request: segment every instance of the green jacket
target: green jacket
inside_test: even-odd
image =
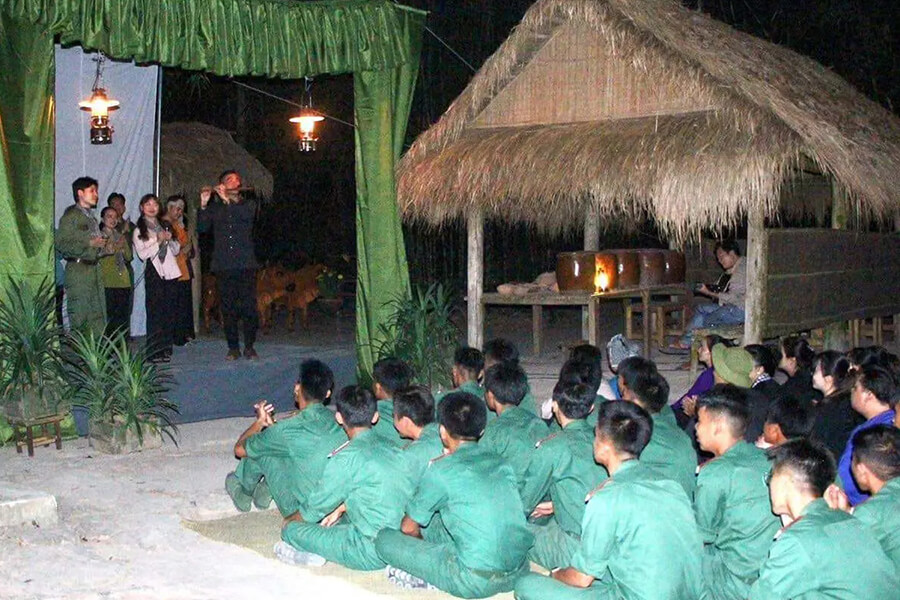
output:
[[[440,438],[439,426],[436,422],[424,426],[420,437],[416,440],[408,443],[403,449],[403,454],[410,477],[410,482],[412,486],[411,492],[415,491],[430,461],[435,458],[439,457],[443,454],[444,448]]]
[[[685,491],[689,499],[693,497],[696,478],[697,460],[697,455],[690,437],[678,426],[671,408],[667,406],[659,413],[652,415],[653,429],[651,440],[640,455],[640,462],[662,477],[676,481]]]
[[[900,575],[900,476],[888,481],[879,492],[854,508],[853,515],[869,527],[894,565]]]
[[[377,411],[379,415],[379,419],[373,428],[376,433],[384,439],[399,447],[407,443],[402,438],[394,426],[393,419],[393,399],[386,399],[377,401]]]
[[[546,424],[534,414],[517,406],[507,406],[496,419],[488,423],[484,433],[478,444],[483,448],[497,454],[509,463],[514,472],[520,493],[524,492],[526,485],[527,471],[537,443],[547,435],[548,431]]]
[[[99,261],[100,249],[92,247],[90,243],[92,235],[100,233],[96,219],[82,211],[76,204],[67,208],[60,219],[55,241],[57,250],[67,261],[65,269],[65,287],[67,298],[67,310],[72,328],[87,328],[99,335],[104,332],[106,325],[106,312],[105,293]]]

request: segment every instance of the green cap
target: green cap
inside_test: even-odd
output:
[[[750,377],[750,372],[755,365],[751,354],[741,347],[727,347],[723,344],[718,344],[713,347],[711,353],[713,366],[716,374],[728,383],[744,388],[750,388],[752,384]]]

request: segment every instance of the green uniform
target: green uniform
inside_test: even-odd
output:
[[[98,336],[104,333],[106,326],[106,312],[105,293],[99,261],[100,249],[89,246],[92,236],[99,235],[99,226],[95,218],[77,205],[72,205],[66,209],[60,220],[56,236],[56,248],[67,261],[64,282],[70,327],[74,329],[86,329],[92,331]]]
[[[320,403],[313,403],[293,417],[280,421],[244,441],[246,458],[242,459],[235,473],[247,494],[252,495],[263,476],[276,505],[283,516],[299,511],[320,480],[330,452],[346,440],[346,436],[329,409]]]
[[[516,586],[516,596],[521,600],[564,600],[571,599],[624,600],[696,600],[702,597],[705,589],[702,574],[702,544],[689,501],[677,483],[660,478],[637,460],[626,463],[594,493],[587,506],[583,523],[581,544],[572,558],[571,567],[596,579],[590,587],[584,589],[572,587],[546,576],[531,574],[520,579]]]
[[[484,434],[477,444],[501,457],[513,468],[520,494],[527,488],[527,471],[537,443],[547,435],[548,431],[546,424],[534,414],[518,406],[506,406],[502,413],[494,420],[487,424]]]
[[[900,593],[900,581],[891,563],[868,528],[857,519],[842,511],[831,510],[823,499],[816,499],[805,509],[803,515],[786,528],[772,545],[768,558],[763,565],[758,580],[750,587],[749,600],[789,599],[794,600],[887,600],[897,598]]]
[[[414,492],[431,460],[443,454],[444,448],[440,438],[439,427],[438,423],[431,423],[424,427],[419,438],[407,444],[402,451],[410,476],[411,489],[410,493]]]
[[[377,410],[380,418],[373,428],[376,433],[384,439],[398,446],[402,446],[406,443],[394,426],[393,421],[393,399],[386,399],[377,401]]]
[[[697,455],[690,437],[678,426],[672,409],[666,405],[659,413],[652,415],[653,429],[651,440],[640,455],[640,461],[649,468],[660,476],[675,481],[681,485],[689,499],[693,497],[696,478]]]
[[[721,456],[706,463],[699,472],[694,498],[694,507],[698,525],[705,544],[704,561],[704,573],[713,599],[745,599],[750,586],[757,577],[780,524],[779,520],[771,511],[768,487],[764,480],[771,467],[763,451],[741,440]]]
[[[480,598],[511,590],[517,578],[528,571],[527,553],[534,539],[527,527],[513,471],[501,458],[474,443],[464,443],[453,453],[431,461],[416,494],[408,504],[407,515],[424,527],[439,515],[451,537],[440,543],[425,541],[405,535],[398,531],[386,529],[379,533],[376,543],[379,557],[385,562],[418,577],[451,594],[465,598]]]
[[[900,477],[896,477],[885,484],[879,492],[854,508],[854,516],[868,526],[872,530],[885,552],[892,561],[900,576]]]
[[[484,388],[476,382],[470,381],[466,381],[460,386],[451,390],[437,394],[435,397],[435,405],[436,409],[448,394],[456,392],[465,392],[470,393],[482,400],[484,400]],[[497,415],[488,409],[487,412],[487,420],[490,421],[494,420]]]
[[[399,527],[403,516],[403,510],[409,497],[409,483],[402,452],[398,446],[386,441],[371,430],[365,430],[331,453],[317,489],[308,498],[302,516],[305,522],[291,522],[282,532],[282,539],[296,548],[322,556],[327,560],[358,570],[376,570],[386,566],[375,553],[374,538],[381,529]],[[346,513],[336,525],[326,528],[317,523],[343,503],[346,507]]]
[[[535,536],[535,543],[529,555],[530,560],[546,568],[567,567],[581,539],[581,526],[585,510],[585,498],[590,491],[607,478],[606,470],[594,461],[593,452],[594,430],[583,420],[577,420],[570,423],[559,432],[551,435],[538,442],[528,469],[522,496],[526,511],[530,511],[548,495],[554,506],[554,513],[546,524],[529,526]]]

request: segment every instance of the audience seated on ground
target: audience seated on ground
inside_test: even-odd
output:
[[[399,359],[390,357],[378,360],[373,367],[373,386],[372,390],[377,401],[377,410],[380,417],[374,428],[375,432],[384,438],[398,444],[403,444],[393,424],[393,395],[397,390],[408,387],[412,381],[414,374],[408,364]]]
[[[511,590],[517,578],[528,571],[527,553],[534,540],[526,525],[523,507],[512,468],[495,453],[487,451],[477,442],[485,428],[486,414],[484,403],[474,396],[464,392],[455,392],[446,396],[439,408],[440,435],[447,454],[431,461],[415,494],[409,502],[399,530],[385,529],[379,533],[375,543],[379,558],[388,565],[388,579],[403,587],[418,588],[433,586],[459,597],[480,598]],[[423,540],[421,530],[439,516],[448,534],[439,540]]]
[[[598,390],[598,395],[602,396],[608,400],[622,400],[621,394],[618,388],[618,381],[617,376],[619,364],[627,358],[640,355],[640,348],[634,343],[626,339],[624,335],[620,334],[616,334],[609,341],[607,345],[607,364],[613,377],[605,380]]]
[[[713,360],[716,365],[715,380],[717,384],[730,384],[740,389],[750,412],[744,435],[746,441],[754,444],[762,433],[769,404],[769,400],[766,395],[751,388],[752,382],[750,375],[754,368],[753,359],[750,353],[741,347],[735,347],[715,346],[712,352]]]
[[[492,366],[499,363],[508,363],[519,365],[520,358],[520,354],[517,347],[507,339],[501,338],[495,338],[485,343],[483,347],[484,361],[484,372]],[[526,393],[520,405],[524,409],[535,414],[539,414],[540,408],[536,403],[530,387],[530,385],[526,385]],[[493,415],[488,410],[488,421],[493,420]]]
[[[610,477],[591,493],[583,521],[581,542],[568,567],[550,572],[550,576],[527,574],[516,583],[515,595],[520,600],[596,599],[601,600],[694,599],[703,598],[704,588],[701,571],[701,541],[689,502],[680,486],[671,480],[661,479],[637,460],[651,438],[653,424],[650,416],[639,406],[626,402],[608,402],[598,405],[599,416],[594,441],[594,458],[608,470]]]
[[[701,364],[706,366],[688,390],[672,407],[680,426],[686,430],[693,431],[696,413],[696,400],[699,396],[708,391],[715,385],[715,372],[711,354],[712,348],[720,344],[729,347],[733,345],[731,341],[715,334],[709,334],[704,337],[698,353],[698,359]]]
[[[309,566],[322,566],[329,560],[356,570],[377,570],[386,566],[375,552],[375,537],[381,529],[398,527],[412,487],[401,448],[371,430],[379,418],[375,397],[368,389],[348,385],[337,394],[335,418],[347,435],[348,441],[331,452],[320,482],[299,511],[285,518],[281,541],[275,547],[276,556],[286,563]]]
[[[243,512],[251,509],[251,502],[261,509],[267,508],[273,499],[282,515],[287,516],[298,510],[316,486],[326,465],[328,453],[346,440],[346,435],[335,421],[333,413],[323,404],[331,397],[334,384],[333,373],[327,365],[317,360],[308,360],[301,363],[298,382],[294,385],[294,397],[298,412],[293,416],[275,423],[272,417],[273,406],[262,401],[255,405],[257,417],[253,424],[242,434],[235,445],[234,452],[240,462],[235,472],[226,477],[226,488],[236,507]]]
[[[417,385],[395,391],[393,402],[393,425],[405,442],[403,453],[409,472],[411,485],[410,494],[414,492],[430,460],[441,455],[443,451],[438,426],[434,419],[435,411],[434,397],[426,386]]]
[[[699,469],[694,497],[694,510],[705,547],[703,558],[703,571],[712,598],[716,600],[742,600],[746,598],[750,585],[756,579],[778,527],[777,518],[772,514],[764,478],[770,469],[765,453],[743,439],[751,415],[743,391],[732,385],[717,385],[698,400],[697,438],[702,449],[716,456]]]
[[[832,600],[870,600],[896,598],[900,584],[893,566],[874,536],[862,522],[841,511],[830,509],[821,496],[835,477],[834,459],[822,445],[805,439],[789,441],[770,450],[773,460],[769,488],[772,510],[788,523],[774,542],[757,580],[748,592],[750,600],[825,598]]]
[[[445,394],[450,392],[465,391],[483,399],[484,391],[479,382],[483,378],[485,366],[484,356],[480,350],[466,346],[457,349],[454,354],[454,363],[451,375],[453,389],[436,397],[436,401],[438,405]]]
[[[812,376],[813,363],[815,356],[815,352],[810,346],[806,339],[798,336],[788,336],[780,340],[779,347],[781,355],[778,367],[789,377],[782,386],[783,393],[808,402],[816,403],[821,400],[821,393],[813,387]]]
[[[582,344],[572,348],[569,354],[568,361],[572,361],[579,366],[579,369],[583,383],[594,389],[596,395],[605,397],[601,390],[609,395],[612,391],[608,385],[604,386],[603,371],[603,354],[601,349],[595,346],[588,344]]]
[[[592,366],[573,358],[569,358],[560,369],[557,385],[568,386],[582,384],[595,391],[595,403],[604,401],[596,392],[596,372]],[[550,427],[551,432],[559,431],[560,427],[553,415],[552,405],[554,397],[550,396],[541,406],[540,416]],[[596,413],[592,411],[586,417],[591,428],[596,424]]]
[[[850,360],[838,351],[825,351],[818,354],[814,360],[813,386],[822,393],[822,399],[814,405],[815,416],[811,438],[820,442],[836,457],[840,457],[846,447],[852,433],[855,428],[865,420],[851,406],[851,390],[856,378],[852,376]]]
[[[650,441],[641,454],[640,462],[661,477],[673,480],[683,488],[689,499],[693,497],[697,464],[697,456],[690,437],[678,427],[673,411],[668,405],[669,387],[668,383],[651,361],[640,357],[633,357],[622,362],[619,369],[620,386],[625,400],[639,405],[650,414],[653,422],[653,431]]]
[[[789,396],[777,397],[770,405],[762,435],[756,445],[761,448],[766,448],[780,445],[790,439],[810,437],[814,418],[812,406],[806,402]]]
[[[865,419],[864,423],[855,428],[840,458],[838,469],[838,475],[851,505],[855,506],[868,498],[868,494],[860,490],[852,475],[851,468],[853,449],[853,437],[860,431],[879,425],[891,425],[895,417],[894,409],[896,385],[892,374],[880,366],[863,366],[855,372],[855,380],[851,389],[851,407]]]
[[[582,383],[568,383],[558,382],[553,391],[552,413],[561,430],[537,442],[525,479],[527,483],[522,493],[523,505],[533,521],[530,526],[536,540],[528,557],[534,562],[549,569],[568,565],[580,541],[582,520],[584,515],[586,494],[608,477],[606,471],[593,460],[593,428],[584,420],[594,408],[595,389]]]
[[[762,394],[771,402],[783,395],[782,387],[773,379],[778,365],[778,360],[770,347],[760,344],[753,344],[743,347],[753,358],[753,368],[750,373],[751,389]]]

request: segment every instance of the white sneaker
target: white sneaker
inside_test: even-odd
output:
[[[326,559],[316,554],[299,550],[283,541],[278,541],[274,547],[274,553],[279,560],[287,564],[302,566],[322,567],[327,563]]]
[[[399,587],[405,589],[437,590],[438,588],[429,583],[398,568],[388,565],[386,571],[387,578],[390,582]]]

